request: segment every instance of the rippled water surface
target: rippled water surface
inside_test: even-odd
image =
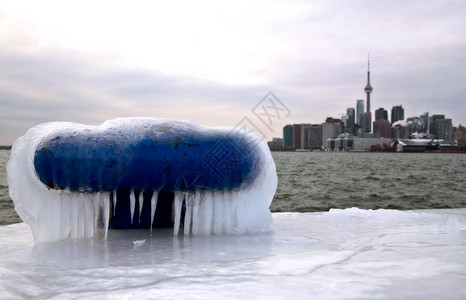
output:
[[[367,209],[385,208],[406,210],[411,209],[450,208],[466,207],[466,154],[412,153],[374,153],[314,152],[274,152],[273,156],[276,164],[279,181],[277,192],[271,206],[271,211],[325,211],[331,208],[338,208],[357,207]],[[16,223],[21,221],[14,211],[12,200],[9,198],[5,167],[11,151],[0,150],[0,225]]]
[[[271,211],[320,211],[332,208],[339,208],[356,207],[368,209],[382,208],[407,210],[412,209],[443,208],[453,208],[466,207],[466,154],[416,153],[384,153],[306,152],[296,153],[274,152],[273,156],[276,163],[279,182],[277,193],[271,207]]]

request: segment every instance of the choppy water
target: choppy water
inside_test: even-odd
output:
[[[373,209],[382,208],[406,210],[410,209],[453,208],[466,207],[466,154],[414,153],[365,153],[329,152],[310,152],[294,153],[276,152],[272,154],[276,162],[279,184],[275,198],[271,206],[271,211],[323,211],[332,208],[340,208],[357,207],[367,209]]]
[[[271,206],[271,211],[325,211],[331,208],[338,208],[357,207],[367,209],[374,209],[381,208],[407,210],[411,209],[454,208],[466,207],[466,154],[386,153],[302,152],[303,153],[274,152],[273,156],[276,164],[279,181],[277,192]],[[21,221],[14,211],[13,204],[9,197],[5,167],[11,151],[0,150],[0,225],[16,223]]]
[[[6,164],[9,158],[10,152],[9,150],[0,150],[0,225],[4,225],[17,223],[22,221],[16,213],[14,209],[13,203],[9,196],[8,191],[8,187],[6,175]]]

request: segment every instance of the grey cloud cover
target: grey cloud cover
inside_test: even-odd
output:
[[[255,50],[254,55],[267,57],[267,63],[253,70],[254,74],[262,79],[260,83],[224,83],[215,78],[201,79],[185,75],[167,74],[154,68],[119,64],[118,48],[114,52],[100,53],[78,49],[56,46],[39,47],[41,40],[33,35],[26,25],[10,25],[8,12],[0,12],[0,24],[7,25],[0,35],[0,144],[10,144],[30,127],[39,123],[58,120],[98,124],[109,118],[140,115],[184,119],[211,126],[235,125],[268,91],[272,91],[293,111],[287,122],[321,122],[328,116],[336,117],[350,107],[354,107],[356,100],[366,98],[363,91],[366,81],[367,53],[371,52],[371,82],[374,89],[372,96],[373,110],[382,107],[388,109],[402,103],[407,118],[424,112],[441,113],[453,119],[454,125],[466,123],[465,89],[466,75],[466,38],[464,34],[466,5],[465,1],[279,1],[291,6],[304,7],[303,12],[293,17],[258,25],[264,28],[264,47]],[[247,49],[249,40],[240,36],[245,32],[238,32],[239,50]],[[242,58],[233,56],[221,55],[224,60]],[[260,20],[260,16],[253,11],[250,18]],[[275,41],[277,49],[270,49],[270,41]],[[122,33],[121,39],[129,38],[129,33]],[[191,54],[188,46],[181,53]],[[141,29],[142,34],[152,32],[147,29]],[[215,41],[216,36],[209,36]]]

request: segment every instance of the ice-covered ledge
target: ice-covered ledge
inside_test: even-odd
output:
[[[107,241],[96,240],[33,244],[33,239],[29,227],[23,224],[0,227],[0,294],[7,298],[24,297],[96,297],[207,298],[239,298],[249,296],[256,298],[339,299],[391,299],[395,298],[424,299],[466,299],[466,209],[412,211],[346,209],[320,213],[273,213],[274,233],[254,235],[196,237],[186,236],[173,237],[171,230],[156,230],[151,238],[143,231],[111,231]]]

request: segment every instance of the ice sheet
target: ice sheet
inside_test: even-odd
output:
[[[208,236],[172,236],[172,229],[154,229],[152,237],[148,236],[146,230],[109,231],[108,240],[63,241],[55,243],[34,243],[29,227],[23,224],[0,227],[0,294],[4,298],[150,298],[235,299],[248,297],[267,299],[466,299],[466,209],[413,211],[380,210],[372,211],[352,208],[321,213],[273,213],[274,232],[269,234]]]

